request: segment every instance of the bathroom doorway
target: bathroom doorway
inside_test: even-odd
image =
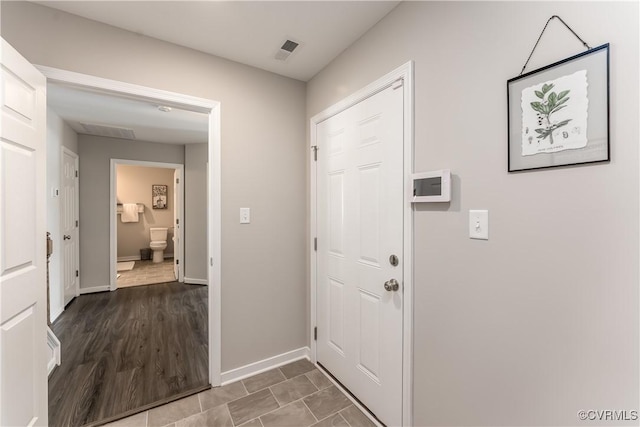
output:
[[[111,289],[171,282],[175,281],[184,282],[184,247],[183,228],[184,196],[183,164],[177,164],[117,159],[111,159],[111,202],[115,207],[115,222],[112,213],[112,239],[111,252],[116,262],[111,271]]]

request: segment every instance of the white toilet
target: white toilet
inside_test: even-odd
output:
[[[163,262],[164,258],[164,253],[163,253],[167,246],[167,236],[168,228],[164,227],[165,228],[160,227],[156,228],[150,228],[150,239],[151,237],[150,247],[153,252],[153,263],[159,263]]]

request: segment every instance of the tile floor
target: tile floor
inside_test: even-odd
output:
[[[303,359],[289,364],[222,387],[211,389],[106,425],[110,427],[254,427],[340,427],[376,427],[326,376],[307,360]]]
[[[161,263],[154,263],[149,260],[142,261],[140,260],[136,261],[133,270],[117,272],[121,275],[117,279],[117,287],[119,288],[144,285],[171,282],[176,280],[174,273],[173,258],[167,258]]]

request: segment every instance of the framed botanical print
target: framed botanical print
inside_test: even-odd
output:
[[[507,80],[508,112],[508,172],[609,161],[609,45],[606,44],[520,76]]]

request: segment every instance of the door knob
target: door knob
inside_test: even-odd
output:
[[[397,280],[395,279],[390,279],[389,281],[385,282],[384,286],[385,290],[390,292],[393,291],[397,291],[399,288],[399,284]]]
[[[69,235],[64,235],[63,238],[63,240],[70,240],[71,238],[71,236]]]

